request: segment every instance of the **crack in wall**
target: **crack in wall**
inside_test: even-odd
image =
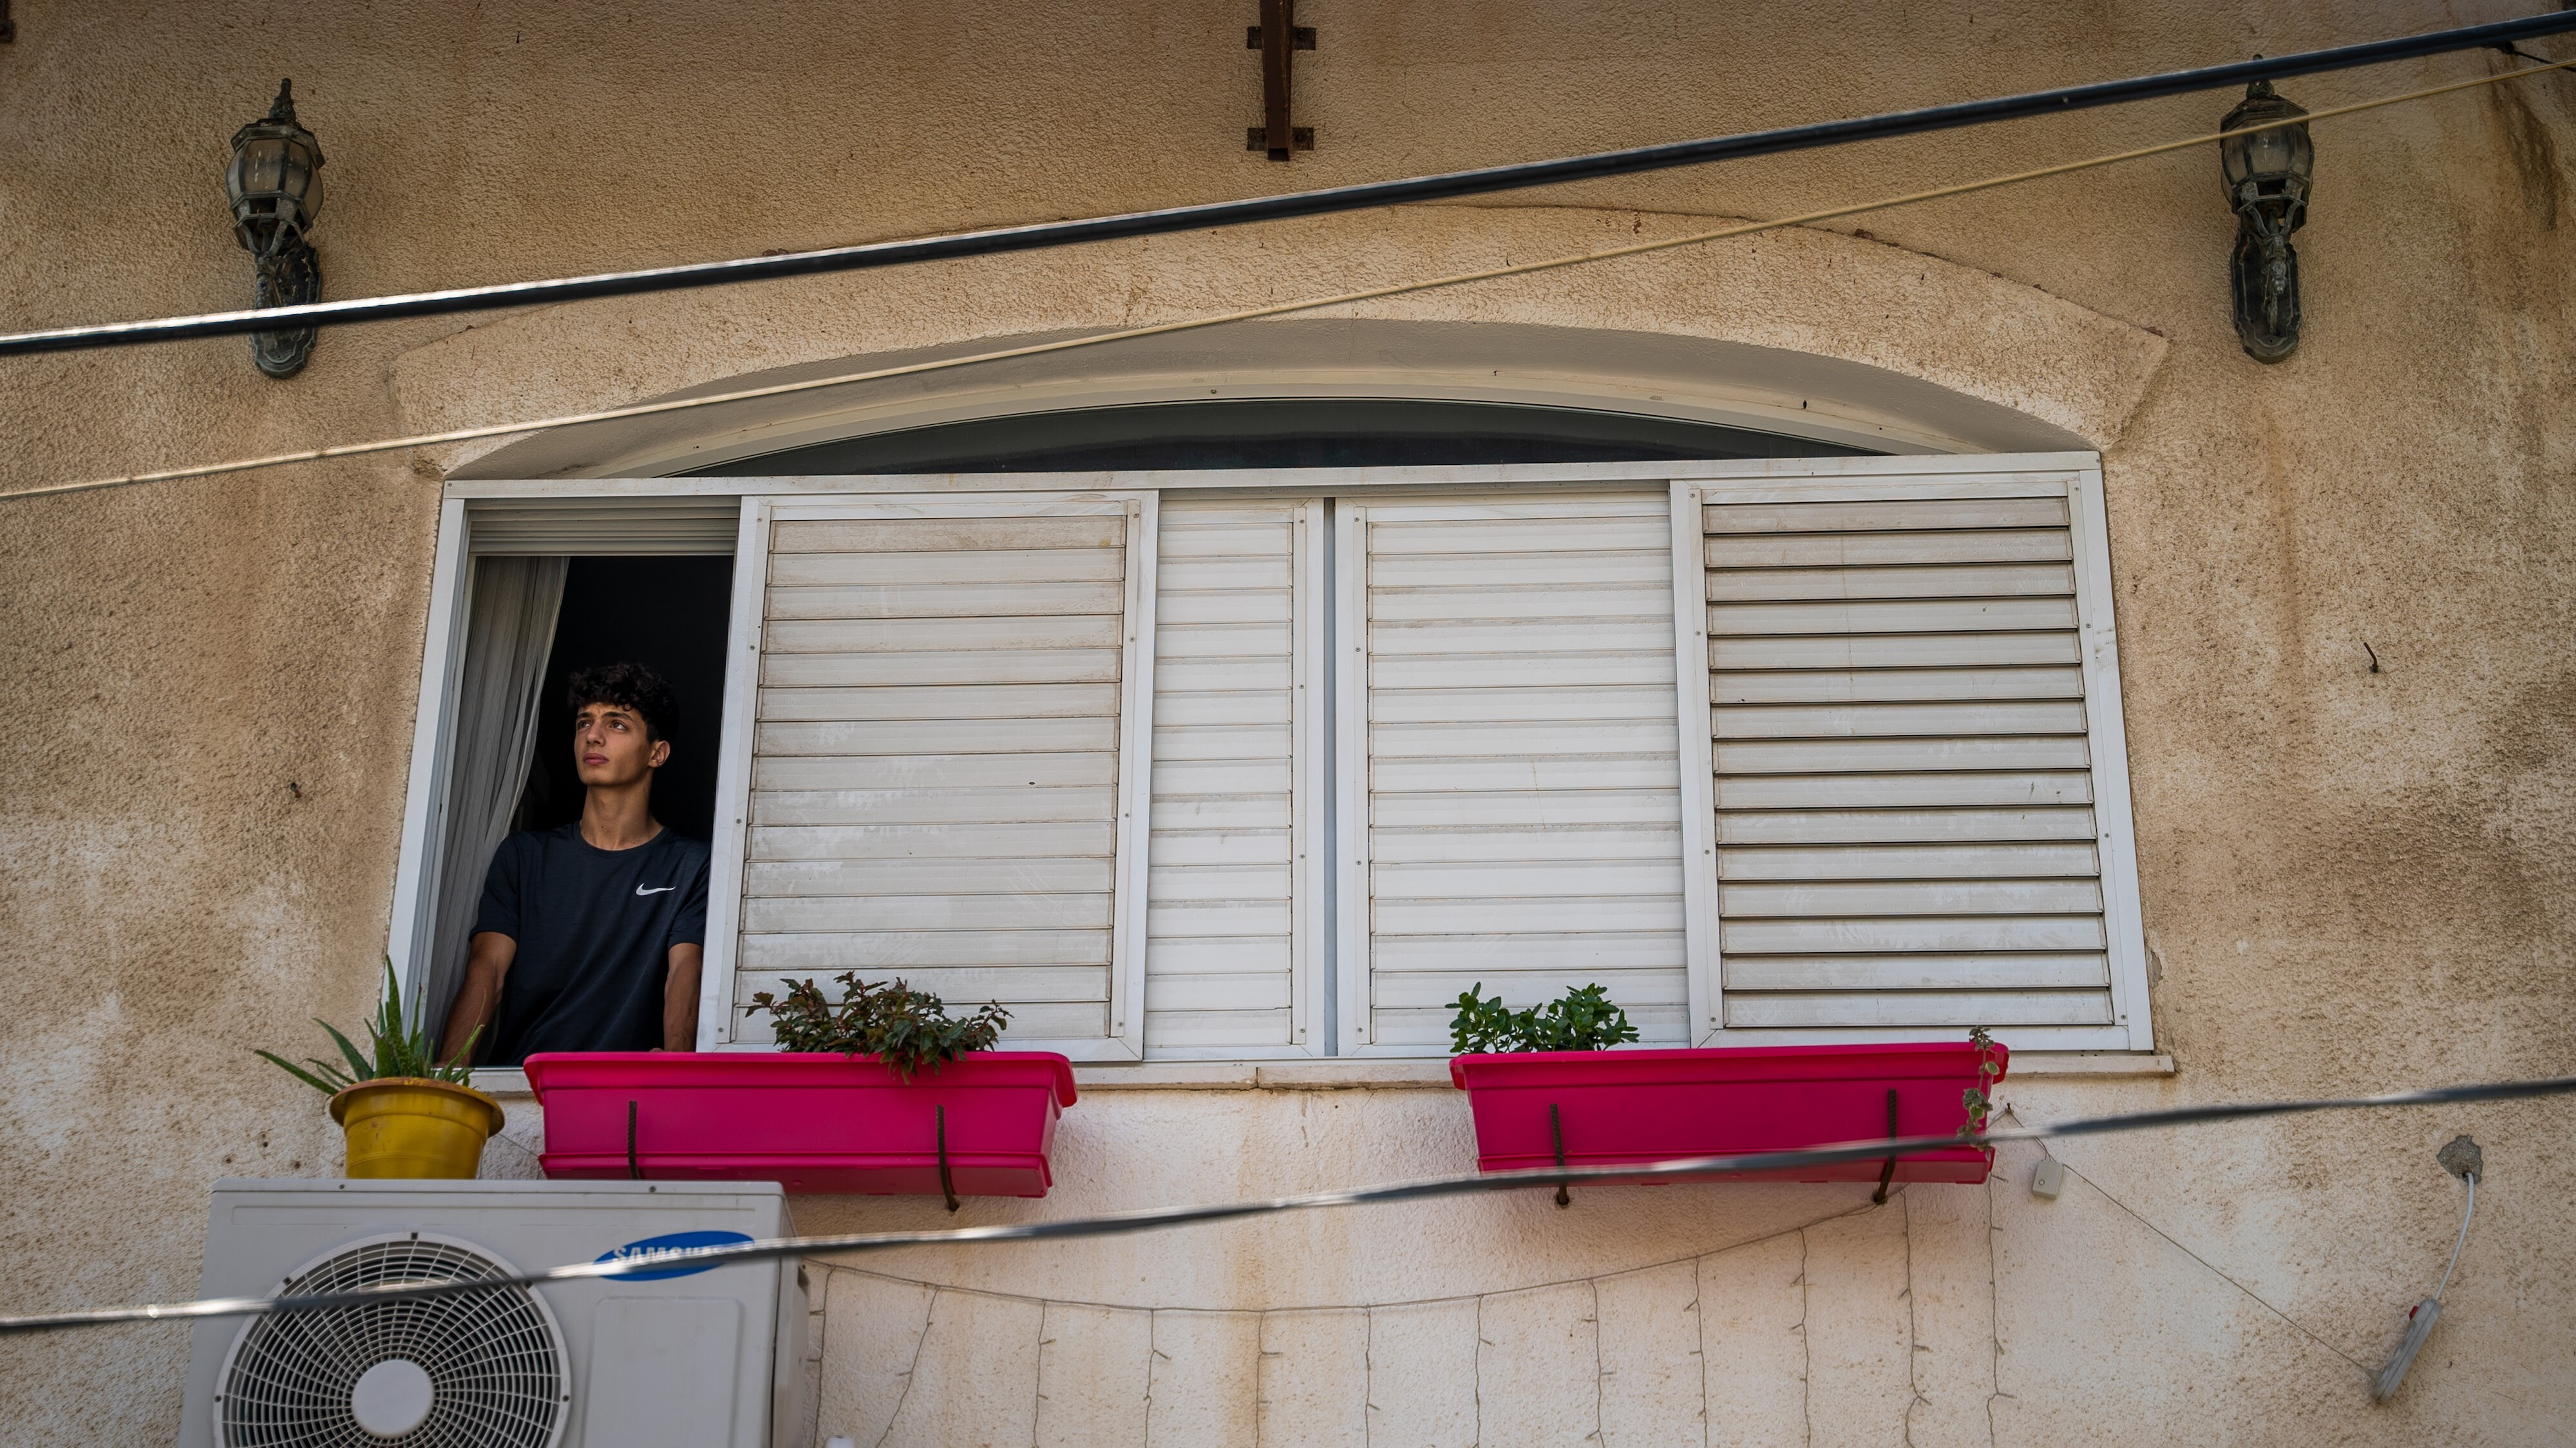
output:
[[[1796,1283],[1799,1293],[1800,1318],[1791,1330],[1799,1335],[1802,1352],[1802,1364],[1800,1377],[1803,1442],[1811,1446],[1814,1439],[1812,1409],[1812,1344],[1808,1329],[1809,1291],[1808,1276],[1809,1244],[1807,1230],[1801,1229],[1798,1233],[1800,1260]]]
[[[889,1415],[886,1426],[875,1441],[874,1448],[882,1448],[901,1421],[901,1415],[935,1322],[936,1309],[940,1291],[934,1287],[925,1306],[923,1324],[917,1337],[911,1360],[902,1375],[903,1386]]]

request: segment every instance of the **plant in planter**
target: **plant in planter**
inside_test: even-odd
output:
[[[1484,999],[1479,981],[1458,998],[1452,1024],[1452,1049],[1456,1054],[1558,1051],[1596,1051],[1639,1040],[1639,1033],[1622,1009],[1608,1000],[1605,987],[1596,983],[1569,990],[1562,999],[1518,1012],[1509,1011],[1500,997]]]
[[[745,1014],[770,1013],[780,1051],[874,1056],[905,1082],[925,1070],[932,1072],[970,1053],[994,1049],[1010,1013],[993,1002],[962,1018],[951,1017],[939,996],[909,988],[902,979],[873,985],[846,971],[834,979],[846,988],[838,1005],[828,1002],[814,981],[790,982],[784,998],[758,991]]]
[[[468,1086],[473,1039],[444,1066],[436,1060],[433,1039],[426,1026],[407,1025],[389,959],[385,963],[386,989],[378,1011],[366,1024],[370,1048],[363,1052],[343,1032],[316,1018],[338,1049],[345,1065],[310,1057],[300,1066],[264,1049],[254,1053],[330,1097],[329,1114],[347,1133],[347,1174],[353,1178],[471,1178],[476,1174],[484,1141],[501,1129],[504,1117],[498,1102]]]
[[[545,1148],[539,1160],[548,1177],[563,1179],[637,1178],[780,1181],[790,1193],[938,1194],[955,1210],[962,1195],[1043,1197],[1052,1185],[1049,1155],[1059,1113],[1077,1099],[1070,1063],[1061,1053],[996,1050],[1010,1015],[998,1002],[955,1016],[938,997],[902,982],[870,983],[843,972],[837,1001],[812,979],[756,995],[744,1012],[774,1019],[776,1052],[537,1054],[524,1063],[531,1086],[544,1108]]]
[[[1907,1042],[1606,1050],[1639,1039],[1639,1033],[1598,984],[1581,987],[1542,1007],[1516,1012],[1482,995],[1480,984],[1457,999],[1451,1080],[1469,1095],[1482,1171],[1529,1170],[1554,1165],[1610,1166],[1772,1152],[1826,1144],[1956,1133],[1957,1145],[1873,1159],[1727,1174],[1727,1180],[1876,1181],[1881,1201],[1893,1182],[1984,1182],[1993,1156],[1981,1139],[2010,1051],[1980,1028],[1965,1043]]]

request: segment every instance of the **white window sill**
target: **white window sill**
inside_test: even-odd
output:
[[[1130,1064],[1076,1063],[1074,1072],[1078,1089],[1085,1093],[1108,1091],[1401,1090],[1451,1089],[1447,1058],[1412,1059],[1348,1059],[1287,1062],[1153,1062]],[[2009,1079],[2167,1077],[2177,1073],[2170,1054],[2046,1052],[2016,1052],[2009,1069]],[[474,1088],[501,1099],[532,1098],[524,1073],[515,1069],[476,1070]]]

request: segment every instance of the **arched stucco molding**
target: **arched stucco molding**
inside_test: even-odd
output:
[[[849,435],[1029,410],[1209,396],[1427,396],[1631,410],[1823,437],[1889,451],[2015,451],[2107,446],[2118,437],[2167,350],[2163,337],[1993,274],[1836,233],[1796,230],[1321,312],[617,423],[456,450],[446,461],[463,476],[654,475]],[[1709,218],[1554,208],[1428,207],[815,280],[576,304],[467,328],[397,358],[391,379],[406,426],[426,430],[573,412],[972,352],[1619,244],[1646,235],[1706,228]]]

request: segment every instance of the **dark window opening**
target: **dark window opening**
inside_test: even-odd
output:
[[[1610,411],[1412,399],[1247,399],[1075,409],[929,426],[821,443],[707,467],[698,476],[806,476],[928,472],[999,472],[1576,463],[1873,455],[1866,449],[1736,427]]]
[[[733,558],[726,556],[572,557],[540,698],[533,757],[513,828],[544,830],[579,819],[585,797],[572,760],[571,716],[564,693],[572,671],[627,660],[652,668],[667,681],[677,701],[678,717],[669,730],[673,755],[656,774],[651,803],[656,818],[682,836],[712,838]]]

